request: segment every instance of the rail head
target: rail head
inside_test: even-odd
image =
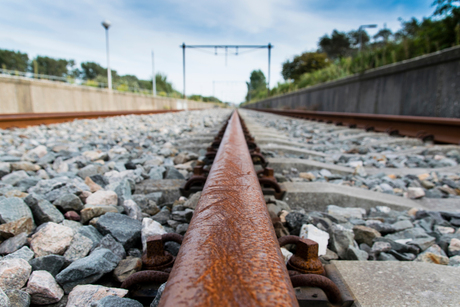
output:
[[[190,224],[160,302],[159,306],[299,306],[279,246],[242,130],[238,113],[235,111],[230,119],[192,220]]]

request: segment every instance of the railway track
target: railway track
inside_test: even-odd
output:
[[[32,113],[10,114],[0,114],[0,129],[15,128],[22,128],[35,125],[46,125],[67,122],[77,119],[94,119],[108,117],[127,115],[135,115],[158,114],[182,111],[180,110],[150,110],[146,111],[106,111],[84,112],[72,112],[50,113]]]
[[[212,110],[201,120],[198,111],[164,115],[171,122],[165,125],[163,117],[141,117],[135,122],[129,119],[88,121],[83,131],[78,121],[48,128],[14,129],[2,132],[0,172],[8,163],[9,173],[0,175],[0,217],[9,198],[27,197],[33,218],[40,227],[32,232],[30,247],[38,259],[40,232],[56,224],[85,230],[78,233],[98,242],[56,275],[57,286],[64,289],[69,306],[89,306],[97,301],[84,291],[84,287],[110,287],[100,291],[113,291],[114,295],[129,297],[144,306],[350,306],[354,303],[364,306],[410,304],[447,306],[458,299],[453,292],[457,291],[456,240],[460,241],[460,147],[452,145],[432,145],[417,139],[403,138],[319,122],[307,121],[252,111],[232,112],[219,131],[214,125],[222,120],[224,111]],[[81,199],[84,205],[75,211],[63,208],[60,191]],[[93,201],[105,193],[117,199],[117,205],[103,206]],[[95,259],[102,248],[107,258],[98,268],[89,267],[88,260]],[[34,157],[42,143],[55,154]],[[58,222],[51,208],[65,213],[65,220]],[[167,126],[190,120],[190,125],[175,128]],[[422,281],[425,276],[434,276],[436,283]],[[45,172],[51,175],[49,179],[34,179]],[[47,201],[30,202],[38,194]],[[16,176],[32,176],[21,181]],[[111,269],[105,261],[115,261]],[[415,194],[425,190],[426,196]],[[33,139],[27,133],[38,134]],[[4,273],[0,270],[0,284]]]
[[[425,140],[430,140],[441,143],[460,144],[460,119],[454,118],[425,117],[413,116],[406,116],[384,115],[337,112],[327,112],[311,111],[289,110],[257,109],[252,109],[257,111],[317,121],[352,127],[362,128],[368,131],[380,131],[395,135],[399,135],[419,138]]]

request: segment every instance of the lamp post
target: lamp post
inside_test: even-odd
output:
[[[112,88],[112,82],[110,65],[109,58],[109,41],[108,30],[111,25],[110,21],[106,20],[102,22],[103,27],[106,29],[106,40],[107,58],[107,72],[108,84],[108,88],[111,92]]]
[[[361,25],[358,30],[359,32],[359,42],[360,46],[359,50],[361,53],[362,49],[362,37],[363,29],[366,28],[376,28],[377,26],[376,24],[372,24],[370,25]]]
[[[154,66],[154,52],[152,49],[152,77],[153,75],[152,80],[152,93],[155,98],[156,96],[156,80]]]

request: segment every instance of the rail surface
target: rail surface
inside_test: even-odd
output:
[[[235,111],[231,117],[209,174],[200,199],[180,249],[160,302],[159,306],[299,306],[296,297],[264,199],[244,135],[238,113]]]
[[[397,134],[405,136],[416,137],[424,139],[431,139],[436,142],[456,144],[460,144],[460,119],[454,118],[425,117],[413,116],[383,115],[352,113],[327,112],[311,111],[289,110],[263,109],[249,108],[252,110],[312,120],[317,120],[340,125],[362,128],[368,130],[381,131],[393,134]]]
[[[0,114],[0,128],[4,129],[11,128],[22,128],[35,125],[60,123],[72,121],[75,119],[94,119],[104,117],[127,115],[157,114],[171,112],[179,112],[184,110],[157,110],[135,111],[108,111],[86,112],[73,112],[51,113],[32,113],[10,114]]]

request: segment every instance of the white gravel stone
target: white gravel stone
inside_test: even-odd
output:
[[[99,190],[89,196],[86,200],[86,204],[91,205],[107,205],[116,206],[118,202],[118,198],[117,194],[113,191],[107,191]]]

